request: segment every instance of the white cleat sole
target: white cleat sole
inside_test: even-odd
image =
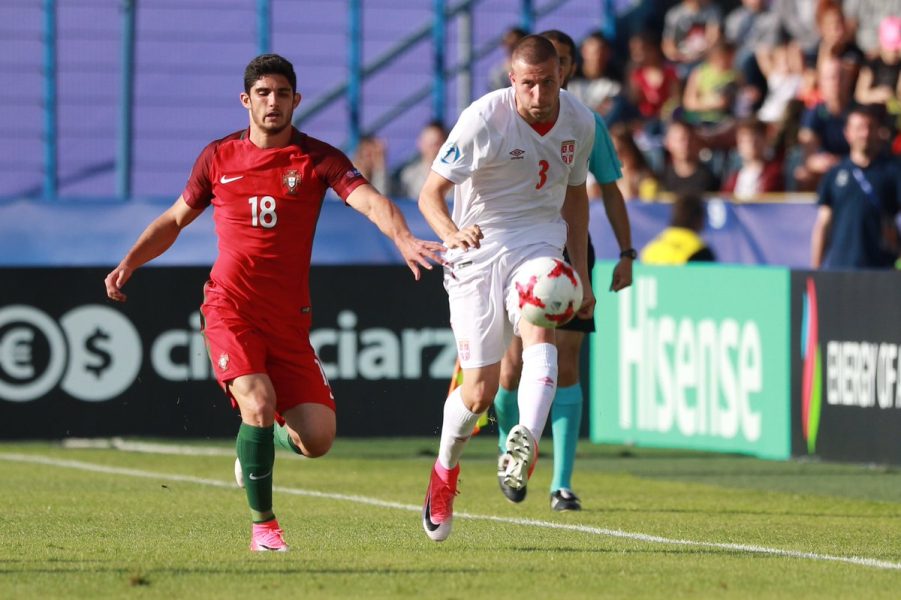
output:
[[[523,489],[527,484],[529,471],[535,455],[535,441],[529,429],[522,425],[515,425],[508,434],[506,442],[506,450],[509,457],[506,470],[503,477],[504,484],[514,490]]]

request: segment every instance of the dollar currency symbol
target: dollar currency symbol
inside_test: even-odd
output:
[[[87,350],[92,356],[92,358],[99,360],[99,363],[85,365],[85,369],[93,373],[98,380],[104,371],[111,366],[111,354],[104,349],[99,345],[104,341],[109,341],[110,336],[98,327],[91,336],[87,338],[85,345]]]

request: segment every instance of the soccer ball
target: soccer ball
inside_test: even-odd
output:
[[[579,309],[583,299],[583,291],[582,284],[577,274],[569,264],[561,259],[541,257],[527,261],[517,269],[514,279],[514,287],[510,292],[515,295],[522,318],[535,325],[546,328],[556,328],[570,321]]]

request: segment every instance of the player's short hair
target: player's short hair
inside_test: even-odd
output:
[[[262,54],[250,61],[245,70],[244,75],[244,88],[246,93],[249,93],[256,81],[267,75],[282,75],[287,78],[291,86],[292,92],[296,92],[296,75],[292,63],[278,54]]]
[[[513,51],[511,58],[514,62],[519,60],[530,66],[539,65],[553,59],[558,59],[556,50],[551,41],[546,38],[539,35],[528,35],[518,42]]]
[[[559,30],[547,30],[539,34],[540,36],[557,43],[566,46],[570,49],[570,54],[573,60],[576,60],[577,54],[577,47],[573,39],[565,33]]]
[[[703,201],[699,196],[691,194],[679,195],[675,200],[672,207],[671,222],[672,226],[685,228],[699,231],[703,228],[705,220],[705,207]]]

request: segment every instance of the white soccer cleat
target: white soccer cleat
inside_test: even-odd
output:
[[[537,443],[528,428],[520,424],[518,424],[512,428],[507,437],[506,444],[506,449],[508,457],[506,470],[502,478],[502,484],[514,490],[524,490],[534,470],[537,461],[538,453]]]

